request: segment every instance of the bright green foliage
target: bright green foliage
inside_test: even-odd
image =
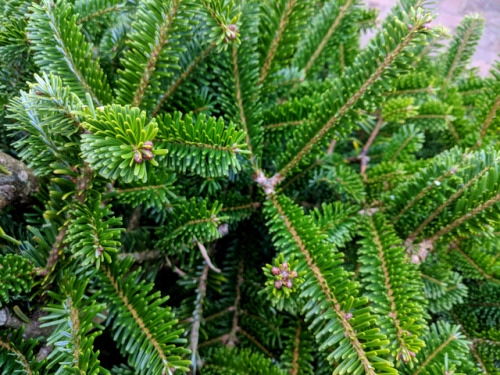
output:
[[[161,297],[160,291],[152,292],[154,284],[137,280],[140,274],[140,269],[131,272],[132,258],[127,258],[120,263],[102,267],[98,274],[103,292],[111,297],[111,303],[108,307],[109,311],[108,320],[111,321],[114,334],[113,338],[118,344],[123,355],[128,354],[130,362],[138,374],[159,373],[171,373],[177,369],[186,371],[190,361],[182,360],[178,357],[187,351],[180,346],[186,341],[179,337],[183,331],[172,327],[176,322],[171,308],[163,306],[169,297]]]
[[[306,23],[313,10],[312,1],[308,0],[296,1],[298,0],[282,0],[274,1],[266,0],[262,2],[260,11],[262,15],[259,27],[259,64],[260,68],[258,84],[263,84],[265,88],[271,80],[275,80],[281,76],[279,72],[283,66],[287,66],[293,57],[296,49],[291,47],[297,44],[306,28]]]
[[[418,272],[415,266],[407,262],[404,247],[398,246],[402,242],[395,234],[394,230],[384,217],[377,215],[364,217],[362,222],[363,228],[359,261],[361,265],[360,272],[366,281],[366,288],[369,292],[368,297],[372,304],[374,311],[380,315],[378,322],[391,342],[390,348],[391,354],[396,361],[410,362],[415,354],[420,351],[423,341],[419,338],[424,328],[422,285],[419,281]]]
[[[389,362],[379,356],[386,356],[389,351],[381,348],[390,342],[374,326],[376,316],[370,314],[370,307],[366,307],[366,297],[358,297],[358,285],[349,280],[349,273],[342,268],[342,253],[333,254],[330,247],[322,241],[323,237],[309,216],[305,216],[299,207],[293,204],[287,197],[274,197],[266,203],[266,215],[269,221],[270,230],[274,235],[274,242],[287,258],[294,254],[300,261],[296,269],[299,273],[306,269],[305,277],[306,281],[301,289],[301,298],[306,300],[303,310],[317,340],[321,340],[319,346],[322,351],[333,346],[338,347],[328,357],[330,361],[340,361],[333,374],[345,371],[356,374],[369,373],[374,374],[393,373]],[[363,328],[363,333],[358,329]]]
[[[207,25],[210,29],[210,33],[208,33],[208,38],[219,45],[225,46],[229,40],[234,40],[234,43],[239,44],[240,41],[237,30],[231,30],[230,25],[236,25],[240,16],[238,4],[239,3],[228,0],[201,0],[201,3],[206,14]]]
[[[388,100],[384,105],[381,112],[382,117],[385,121],[390,122],[404,123],[408,118],[416,115],[417,113],[413,104],[415,99],[411,97],[396,97]]]
[[[107,370],[99,366],[98,353],[93,351],[93,341],[102,332],[98,331],[90,332],[94,329],[103,327],[93,322],[106,307],[96,302],[98,294],[88,297],[83,294],[87,286],[84,282],[78,285],[76,278],[68,275],[60,283],[61,294],[48,292],[57,304],[50,304],[44,309],[49,313],[40,320],[44,322],[43,326],[57,326],[47,341],[49,345],[54,345],[56,349],[49,354],[47,369],[58,368],[53,374],[79,374],[83,373],[95,375],[100,374],[110,374]]]
[[[160,85],[163,80],[168,80],[172,73],[165,69],[177,63],[179,47],[178,46],[180,37],[190,31],[189,23],[191,23],[197,6],[195,1],[189,0],[171,0],[167,1],[152,0],[141,2],[132,27],[132,34],[128,45],[130,49],[126,51],[121,62],[124,68],[120,73],[120,78],[117,83],[118,103],[123,104],[129,104],[135,107],[151,108],[161,94]]]
[[[99,66],[99,61],[92,58],[92,45],[86,42],[80,28],[77,24],[77,18],[70,4],[63,1],[56,3],[45,0],[39,4],[34,4],[28,29],[30,40],[33,44],[33,50],[38,52],[35,56],[35,61],[44,71],[58,72],[65,84],[69,86],[73,92],[81,97],[88,93],[94,102],[100,105],[109,103],[111,99],[111,92],[110,87],[103,72]]]
[[[314,14],[307,28],[304,29],[305,37],[301,39],[294,57],[294,66],[303,71],[305,75],[315,72],[320,72],[324,69],[326,64],[330,69],[342,72],[346,65],[352,63],[352,58],[357,50],[357,40],[350,37],[356,28],[356,22],[361,20],[363,15],[357,6],[359,3],[357,0],[327,1],[322,8]],[[349,49],[354,49],[354,51],[349,53]]]
[[[22,293],[26,293],[30,291],[33,285],[33,279],[32,275],[34,268],[26,258],[13,254],[9,254],[5,256],[0,256],[0,307],[5,303],[9,303],[13,299],[17,299]]]
[[[376,102],[384,86],[378,82],[384,82],[384,78],[393,77],[408,66],[410,62],[411,53],[406,50],[407,46],[412,43],[421,44],[425,30],[419,26],[428,21],[427,16],[419,12],[404,16],[408,18],[402,22],[396,19],[386,25],[386,29],[371,40],[366,49],[358,55],[353,63],[335,83],[333,88],[322,95],[319,103],[309,117],[310,121],[308,129],[298,137],[294,139],[284,155],[278,159],[279,174],[284,177],[302,161],[297,157],[315,148],[326,134],[333,136],[335,131],[345,135],[349,128],[345,126],[340,126],[340,122],[349,124],[354,120],[352,108],[360,99],[364,98],[369,87],[371,92],[370,101]],[[414,24],[413,28],[409,31],[407,24]],[[377,62],[381,62],[380,66]]]
[[[83,135],[82,148],[83,156],[88,164],[105,177],[112,178],[122,177],[125,182],[130,182],[137,179],[147,182],[147,169],[146,164],[159,165],[153,158],[147,161],[142,150],[146,149],[145,142],[152,142],[158,132],[158,126],[155,120],[151,120],[146,126],[146,113],[135,108],[112,105],[101,108],[97,108],[93,114],[93,118],[89,118],[82,126],[91,133]],[[165,154],[166,150],[153,148],[151,151],[153,155]],[[138,154],[140,163],[137,159]]]
[[[77,162],[74,154],[79,151],[77,147],[78,139],[75,135],[78,125],[86,118],[82,111],[83,102],[63,84],[60,77],[45,74],[41,77],[35,74],[36,83],[31,85],[29,92],[23,92],[11,102],[13,113],[12,117],[17,121],[9,126],[19,137],[15,144],[21,149],[20,156],[32,168],[40,175],[47,175],[53,169],[48,166],[52,163],[57,163],[66,166]]]
[[[82,259],[81,265],[84,266],[95,262],[97,268],[102,261],[111,262],[111,254],[117,252],[117,248],[120,244],[119,240],[121,228],[121,218],[114,218],[109,205],[99,210],[100,199],[96,199],[85,204],[75,203],[75,208],[69,213],[72,219],[68,225],[68,228],[66,240],[70,245],[75,256]]]
[[[361,0],[148,0],[128,1],[108,0],[0,1],[0,150],[26,164],[38,179],[38,190],[29,197],[17,197],[29,173],[13,171],[0,152],[0,374],[59,374],[176,375],[180,374],[451,375],[498,374],[500,367],[500,192],[498,131],[500,127],[500,64],[496,61],[485,78],[469,65],[486,22],[479,15],[466,16],[454,34],[434,24],[432,5],[425,0],[400,0],[383,20]],[[370,28],[374,37],[362,48],[361,35]]]
[[[188,115],[181,120],[181,113],[177,112],[173,116],[168,115],[157,117],[158,125],[158,138],[168,140],[161,143],[161,147],[168,150],[167,161],[169,166],[183,172],[189,171],[203,177],[213,177],[226,176],[231,172],[236,173],[242,169],[237,155],[246,153],[244,140],[246,135],[243,131],[239,131],[232,125],[226,128],[222,119],[217,120],[212,117],[206,119],[204,115],[200,115],[194,120]]]
[[[457,29],[455,34],[445,55],[446,62],[443,66],[443,70],[445,77],[445,86],[450,83],[456,80],[465,69],[467,64],[470,60],[475,51],[475,48],[482,35],[485,21],[483,17],[476,15],[466,16]]]

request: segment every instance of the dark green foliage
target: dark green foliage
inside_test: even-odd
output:
[[[0,306],[11,301],[13,299],[17,299],[22,293],[26,293],[30,291],[33,285],[33,280],[32,275],[34,268],[27,259],[21,256],[13,254],[8,254],[4,256],[0,256]]]

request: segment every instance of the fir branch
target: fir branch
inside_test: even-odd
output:
[[[475,358],[479,364],[481,369],[484,374],[488,375],[488,372],[483,362],[483,361],[477,352],[476,348],[475,347],[475,343],[478,341],[470,340],[470,339],[466,331],[463,326],[458,317],[452,309],[450,312],[457,325],[460,326],[461,329],[467,339],[468,340],[472,342],[472,344],[470,347],[472,353]]]
[[[149,56],[149,60],[147,62],[139,83],[138,87],[137,87],[133,97],[132,106],[137,107],[141,104],[146,89],[152,76],[152,73],[159,59],[159,55],[162,49],[169,41],[167,38],[168,36],[178,9],[181,0],[173,0],[172,9],[168,13],[164,21],[159,27],[158,38],[154,40],[156,42]]]
[[[365,351],[348,319],[346,314],[343,310],[321,271],[303,242],[296,229],[288,217],[282,206],[279,202],[276,195],[274,194],[269,197],[269,200],[276,210],[279,216],[283,221],[287,231],[291,234],[291,237],[304,257],[308,267],[320,288],[330,307],[335,312],[336,318],[342,327],[352,346],[356,354],[357,358],[361,363],[366,374],[371,375],[375,375],[376,373],[373,366],[368,359]]]
[[[172,84],[168,89],[158,101],[155,107],[152,112],[152,117],[156,117],[158,114],[163,104],[188,77],[193,71],[210,53],[215,47],[217,43],[213,42],[189,65],[185,71],[180,74],[176,81],[172,83]]]
[[[283,33],[287,25],[287,23],[297,0],[291,0],[286,2],[285,9],[281,17],[278,29],[276,34],[272,41],[266,56],[262,67],[260,73],[260,77],[258,81],[257,80],[257,85],[261,85],[266,78],[274,58]]]
[[[394,218],[394,222],[396,222],[411,208],[423,197],[436,186],[440,186],[436,182],[440,183],[445,179],[454,174],[456,170],[462,165],[463,161],[452,169],[448,170],[443,174],[439,176],[434,180],[432,184],[429,184],[422,190],[411,200],[408,202]]]
[[[500,280],[496,279],[496,278],[489,274],[483,269],[475,262],[464,252],[460,249],[458,244],[457,243],[453,243],[450,250],[458,252],[470,265],[471,265],[488,281],[498,284],[500,284]],[[496,196],[499,198],[496,200],[500,200],[500,194]]]
[[[500,160],[500,156],[495,159],[476,175],[472,178],[462,187],[456,191],[447,199],[430,215],[419,226],[413,233],[409,235],[406,243],[410,243],[414,241],[426,226],[433,220],[450,204],[455,200],[474,183],[484,175],[491,168],[495,166],[497,161]],[[486,208],[491,206],[494,202],[485,207]],[[473,215],[473,216],[482,210],[482,208]],[[432,237],[436,239],[441,235]],[[487,202],[483,203],[487,205]],[[467,216],[471,214],[467,214]]]
[[[232,322],[232,326],[231,330],[227,336],[227,346],[235,346],[236,334],[240,329],[239,324],[240,305],[241,297],[241,289],[243,282],[243,276],[244,267],[243,260],[240,260],[238,267],[237,279],[236,288],[236,296],[232,307],[234,311]]]
[[[488,129],[492,121],[495,117],[497,112],[500,108],[500,95],[498,95],[481,128],[479,138],[476,145],[477,147],[481,145],[482,144],[482,140]]]
[[[294,126],[306,124],[310,121],[306,119],[307,120],[292,121],[288,122],[284,122],[273,124],[263,125],[262,128],[265,129],[270,129],[279,128],[287,126]]]
[[[248,130],[246,118],[245,113],[243,106],[242,96],[240,84],[240,78],[238,62],[237,46],[233,46],[232,50],[233,74],[235,81],[236,96],[239,113],[239,115],[243,129],[246,135],[246,142],[248,149],[250,152],[250,159],[254,164],[254,156]]]
[[[420,366],[416,368],[416,369],[412,374],[412,375],[416,375],[420,374],[431,361],[442,351],[454,340],[458,339],[457,338],[456,336],[452,334],[437,348],[426,358],[424,362],[422,362]]]
[[[190,338],[191,362],[193,369],[193,374],[196,374],[197,362],[198,345],[199,335],[199,331],[201,323],[203,312],[203,306],[206,294],[207,286],[207,281],[209,269],[209,264],[207,263],[203,268],[202,272],[200,276],[198,284],[196,300],[195,305],[196,307],[193,313],[192,319],[193,323],[191,329]]]
[[[33,5],[33,12],[29,27],[30,35],[34,42],[35,59],[44,70],[52,70],[57,72],[62,76],[65,83],[83,97],[86,93],[90,95],[93,101],[99,105],[103,105],[110,101],[111,91],[104,74],[100,68],[98,60],[94,61],[91,56],[92,46],[85,41],[80,28],[76,26],[77,17],[73,13],[71,5],[67,3],[61,3],[54,6],[45,1],[42,5]]]
[[[247,338],[261,350],[269,357],[274,360],[275,360],[275,358],[273,354],[255,338],[247,332],[241,328],[239,328],[238,332]]]
[[[44,277],[49,275],[53,270],[61,254],[60,251],[64,241],[68,228],[65,224],[61,229],[58,234],[50,252],[49,257],[47,260],[46,266],[44,268],[37,271],[37,274]]]
[[[470,212],[455,220],[451,223],[437,232],[432,236],[430,237],[429,241],[433,242],[442,236],[448,233],[454,229],[468,220],[474,217],[482,211],[487,209],[495,204],[500,201],[500,193],[475,208]]]
[[[467,16],[459,27],[459,31],[450,45],[449,54],[455,53],[453,60],[445,72],[446,76],[445,81],[443,85],[443,89],[446,89],[453,77],[455,70],[462,64],[472,55],[474,51],[473,47],[477,44],[477,40],[480,38],[484,24],[484,19],[476,15],[474,16]],[[465,32],[463,29],[465,26]]]
[[[172,326],[177,323],[171,310],[162,306],[168,298],[162,298],[158,292],[150,294],[154,284],[147,284],[143,281],[136,282],[141,269],[129,272],[133,262],[131,258],[126,259],[107,266],[102,266],[98,275],[103,284],[103,292],[109,295],[112,302],[108,308],[110,312],[109,318],[114,320],[113,328],[116,332],[114,338],[131,356],[129,357],[137,372],[143,374],[161,372],[171,372],[178,368],[187,372],[186,366],[190,362],[181,360],[179,355],[188,352],[177,344],[184,342],[178,338],[183,330],[173,330]],[[129,343],[138,343],[143,347],[142,351],[137,351]],[[122,332],[120,322],[130,327],[128,332]],[[134,332],[133,336],[129,334],[130,330]]]
[[[363,83],[357,90],[334,115],[334,116],[329,119],[300,150],[276,175],[283,178],[300,162],[302,158],[308,154],[313,148],[327,133],[358,101],[366,92],[373,83],[380,78],[385,71],[398,56],[410,43],[414,37],[418,34],[414,28],[408,32],[402,40],[391,52],[387,54],[382,62],[378,64],[377,68]]]
[[[22,352],[21,352],[12,346],[11,346],[9,342],[5,342],[0,339],[0,348],[2,348],[8,351],[16,356],[18,361],[19,361],[28,375],[34,375],[34,373],[32,372],[30,364]]]
[[[367,156],[369,149],[379,132],[384,122],[383,116],[379,113],[377,122],[369,137],[362,150],[362,151],[358,157],[361,161],[361,165],[360,174],[362,175],[365,182],[367,181],[366,170],[368,163],[369,158]]]
[[[95,18],[103,15],[109,13],[120,11],[123,7],[119,4],[115,4],[98,10],[93,13],[87,15],[83,17],[79,17],[77,20],[76,24],[80,24],[85,23]]]
[[[297,327],[296,332],[294,340],[295,347],[294,348],[293,355],[292,368],[291,375],[299,375],[298,370],[299,372],[298,358],[299,360],[299,352],[300,340],[301,326],[300,321]]]

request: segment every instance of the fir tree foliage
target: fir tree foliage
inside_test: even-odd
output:
[[[131,1],[109,0],[12,1],[0,2],[0,149],[26,164],[38,180],[38,190],[30,199],[2,208],[0,220],[0,374],[208,374],[460,375],[497,374],[500,370],[500,194],[498,138],[500,102],[500,64],[495,62],[487,78],[469,67],[486,22],[480,15],[466,15],[453,34],[435,24],[433,5],[424,0],[400,0],[384,20],[377,20],[377,11],[359,0],[147,0]],[[28,172],[16,173],[0,154],[0,178],[26,181]],[[360,36],[370,28],[375,36],[362,48]],[[11,190],[1,185],[0,204]]]

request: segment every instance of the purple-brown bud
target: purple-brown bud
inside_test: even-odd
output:
[[[154,157],[154,155],[152,151],[150,150],[146,150],[148,149],[144,150],[143,148],[142,153],[142,157],[143,155],[144,159],[148,160],[152,160]]]
[[[276,276],[279,275],[280,271],[281,270],[277,267],[272,267],[271,271],[272,275]]]
[[[353,318],[353,314],[349,312],[345,314],[345,318],[348,320],[352,318]]]
[[[154,145],[155,144],[151,141],[145,141],[143,145],[143,149],[153,149]]]
[[[298,275],[296,271],[291,271],[289,277],[292,279],[296,278]]]
[[[104,247],[100,246],[99,249],[98,247],[96,251],[97,255],[97,256],[101,256],[102,252],[104,251]]]
[[[286,279],[289,277],[289,272],[285,270],[281,272],[283,278]]]
[[[281,289],[283,285],[283,282],[280,280],[276,280],[274,283],[275,288],[277,289]]]
[[[35,94],[40,96],[44,94],[43,93],[39,91],[35,91]]]
[[[143,162],[143,155],[138,151],[137,151],[134,156],[134,159],[135,163],[140,164]]]
[[[292,280],[287,280],[284,285],[285,285],[286,288],[291,289],[293,288],[293,284]]]
[[[287,270],[288,268],[288,263],[284,262],[282,264],[282,268],[283,270]]]

